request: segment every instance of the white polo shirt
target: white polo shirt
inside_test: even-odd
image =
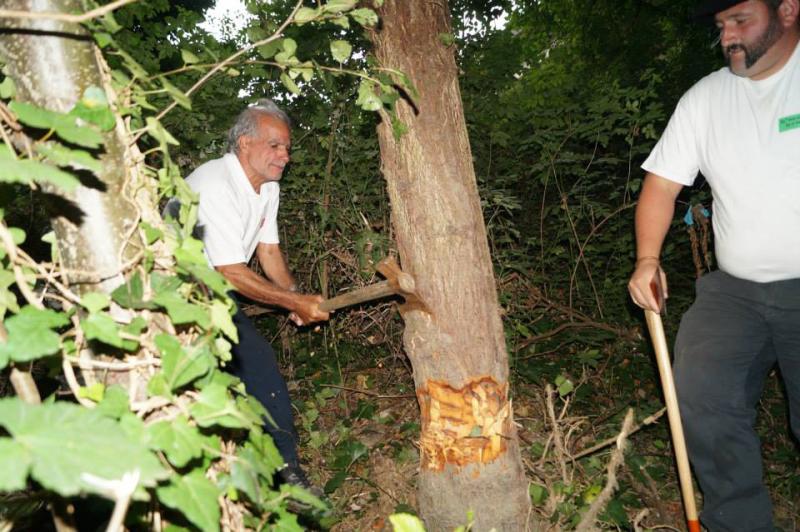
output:
[[[693,183],[699,171],[705,176],[712,190],[716,258],[722,270],[737,277],[757,282],[769,282],[800,277],[800,44],[782,69],[768,78],[757,81],[735,75],[725,68],[706,76],[684,94],[658,143],[642,167],[649,172],[687,186]]]
[[[275,181],[264,183],[258,193],[252,187],[236,155],[228,153],[221,158],[206,162],[188,176],[185,181],[199,196],[198,228],[202,236],[205,252],[212,266],[217,266],[249,262],[259,242],[270,244],[279,244],[277,217],[279,205],[279,183]]]

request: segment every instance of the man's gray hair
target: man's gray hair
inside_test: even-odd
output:
[[[285,123],[287,127],[291,127],[291,121],[288,115],[270,99],[259,99],[256,103],[243,110],[237,117],[234,123],[228,133],[227,142],[228,153],[239,154],[239,139],[243,136],[256,136],[258,128],[258,117],[264,115],[271,116],[280,120]]]

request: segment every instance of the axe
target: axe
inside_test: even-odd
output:
[[[390,296],[398,295],[404,298],[405,302],[401,307],[402,311],[415,310],[421,310],[428,312],[427,308],[417,295],[415,281],[411,275],[402,271],[396,261],[390,257],[386,257],[376,267],[377,271],[384,276],[385,280],[357,289],[353,290],[329,299],[324,300],[318,307],[322,310],[328,312],[350,306]]]
[[[659,268],[650,284],[651,289],[659,305],[659,313],[645,308],[645,317],[653,344],[667,410],[668,418],[677,465],[679,479],[687,523],[689,532],[701,532],[697,512],[691,474],[675,387],[661,314],[665,311],[665,298]]]

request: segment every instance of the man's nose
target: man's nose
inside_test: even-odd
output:
[[[720,43],[723,48],[725,48],[731,44],[738,42],[738,33],[735,29],[732,24],[725,24],[719,29],[720,33]]]

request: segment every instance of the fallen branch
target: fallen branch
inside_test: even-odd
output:
[[[592,454],[616,442],[618,437],[614,437],[608,439],[578,453],[574,458],[576,460]],[[662,417],[667,408],[663,408],[645,419],[631,430],[628,435],[631,435],[637,432],[646,426],[652,424]]]
[[[624,462],[624,454],[627,443],[627,439],[633,427],[634,417],[634,410],[630,408],[624,420],[621,432],[616,439],[617,448],[610,459],[607,469],[608,473],[608,479],[606,485],[592,503],[575,530],[577,532],[587,532],[596,528],[595,522],[599,513],[606,505],[610,500],[618,485],[616,474],[618,469]]]

